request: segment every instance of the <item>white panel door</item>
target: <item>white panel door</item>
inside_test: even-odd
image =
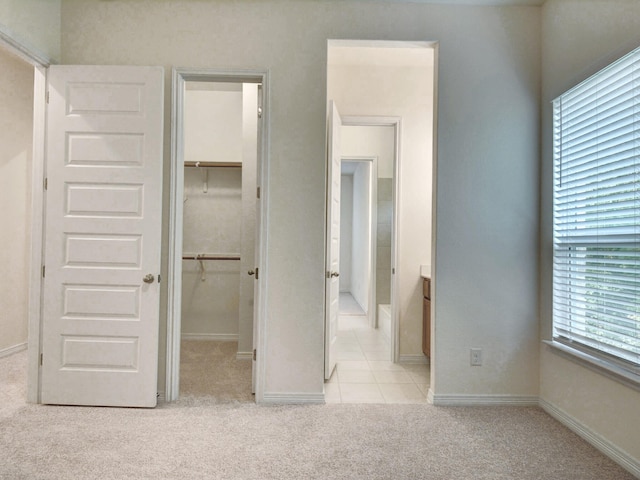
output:
[[[261,254],[260,248],[261,244],[262,211],[260,195],[256,195],[255,210],[255,229],[254,236],[255,240],[254,251],[255,279],[254,287],[253,318],[253,335],[252,335],[254,355],[252,362],[252,393],[256,395],[257,373],[257,345],[260,308],[260,294],[259,269]],[[257,149],[255,166],[256,186],[258,189],[262,184],[262,166],[263,150],[262,146],[263,124],[262,118],[263,118],[262,110],[264,98],[263,85],[259,84],[256,89],[257,98],[256,115],[256,137]]]
[[[47,150],[47,174],[42,346],[41,402],[50,404],[155,407],[157,399],[157,380],[160,277],[163,104],[163,68],[157,67],[51,66],[48,73]]]
[[[341,183],[341,155],[340,150],[342,121],[335,103],[331,100],[329,111],[328,133],[327,216],[326,282],[325,295],[326,299],[325,338],[325,380],[330,378],[336,365],[336,346],[338,327],[339,301],[339,272],[340,250],[340,205]]]

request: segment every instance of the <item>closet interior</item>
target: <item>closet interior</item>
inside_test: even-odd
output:
[[[186,82],[184,108],[184,195],[183,204],[180,395],[211,396],[218,400],[251,401],[253,334],[253,277],[248,274],[254,263],[258,101],[259,85],[233,82]]]

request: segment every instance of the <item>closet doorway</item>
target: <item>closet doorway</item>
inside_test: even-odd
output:
[[[170,236],[169,307],[167,327],[167,401],[176,400],[179,395],[213,398],[217,401],[252,402],[259,387],[256,365],[258,361],[256,345],[259,337],[261,261],[260,246],[262,161],[265,73],[237,74],[226,72],[176,70],[174,72],[171,217]]]

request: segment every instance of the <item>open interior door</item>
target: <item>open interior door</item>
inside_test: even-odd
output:
[[[261,242],[262,210],[260,194],[257,193],[255,205],[255,224],[254,239],[255,239],[253,264],[255,265],[255,274],[253,312],[253,332],[252,337],[254,354],[252,361],[252,393],[256,395],[257,385],[257,345],[259,322],[260,292],[260,286],[259,269],[261,254],[260,250]],[[255,91],[257,96],[256,116],[254,117],[256,124],[256,162],[254,162],[255,171],[251,171],[256,180],[256,192],[259,192],[262,180],[263,141],[262,143],[263,127],[262,113],[264,97],[263,84],[258,84]]]
[[[325,295],[326,299],[325,316],[325,379],[328,380],[331,376],[336,365],[336,346],[338,327],[339,299],[339,273],[340,251],[340,206],[341,184],[341,155],[340,150],[342,121],[335,103],[330,101],[329,110],[328,133],[328,147],[327,200],[326,280]]]
[[[50,404],[155,407],[157,399],[157,385],[162,199],[163,69],[158,67],[51,66],[48,75],[48,95],[46,161],[47,175],[42,336],[41,402]]]

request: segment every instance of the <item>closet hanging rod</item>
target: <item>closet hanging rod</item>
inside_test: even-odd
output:
[[[215,167],[224,168],[242,168],[242,162],[201,162],[185,161],[184,164],[185,167],[196,167],[211,168]]]
[[[185,260],[241,260],[240,254],[183,254],[182,259]]]

